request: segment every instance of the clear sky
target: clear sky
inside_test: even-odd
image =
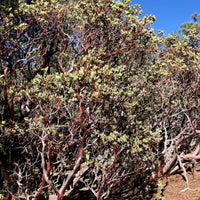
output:
[[[200,14],[200,0],[132,0],[132,4],[140,4],[143,11],[142,15],[150,14],[155,15],[156,19],[156,20],[152,26],[156,33],[160,28],[160,30],[164,30],[165,36],[173,32],[178,31],[179,28],[182,23],[192,21],[190,16],[196,12]]]

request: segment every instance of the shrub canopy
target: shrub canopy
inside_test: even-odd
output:
[[[1,6],[0,51],[0,83],[1,87],[0,123],[0,157],[2,172],[1,182],[4,185],[1,192],[5,199],[8,193],[14,197],[23,199],[45,197],[55,194],[59,200],[69,196],[78,191],[88,190],[98,199],[106,199],[109,195],[112,187],[128,177],[145,176],[148,181],[150,176],[157,177],[170,171],[176,162],[178,156],[183,152],[192,152],[199,144],[199,68],[200,64],[199,49],[199,26],[188,24],[183,25],[182,38],[174,34],[164,38],[161,33],[156,34],[150,25],[155,21],[155,17],[150,15],[139,17],[141,13],[139,5],[130,6],[130,0],[117,1],[105,0],[80,0],[73,1],[41,0],[26,2],[21,1]]]

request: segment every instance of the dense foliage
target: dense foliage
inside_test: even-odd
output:
[[[177,169],[177,161],[184,170],[185,159],[198,158],[199,150],[199,108],[200,104],[199,97],[200,54],[199,50],[200,28],[197,14],[193,15],[194,22],[183,24],[181,28],[181,39],[175,33],[164,38],[161,33],[155,34],[150,25],[155,21],[155,17],[150,15],[140,18],[141,11],[139,5],[129,6],[130,0],[117,1],[107,0],[83,0],[69,1],[45,0],[24,2],[20,1],[1,6],[0,21],[0,103],[0,159],[1,175],[0,184],[3,185],[0,198],[47,199],[51,195],[55,195],[59,200],[81,191],[89,191],[98,199],[107,199],[112,188],[128,177],[144,177],[148,180],[153,177],[157,180],[162,174],[171,173]],[[183,153],[188,154],[184,158]]]

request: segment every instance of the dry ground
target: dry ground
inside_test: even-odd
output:
[[[187,171],[187,176],[189,183],[189,185],[187,185],[187,184],[184,177],[182,172],[172,175],[163,179],[163,187],[164,185],[163,195],[165,200],[200,200],[200,162],[195,168],[189,171]],[[154,200],[158,200],[160,199],[157,194],[157,197],[151,198]]]

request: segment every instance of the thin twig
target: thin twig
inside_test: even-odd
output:
[[[185,174],[183,174],[185,178],[188,188],[189,186],[189,182],[187,176],[186,170],[182,162],[181,163],[181,159],[179,155],[177,155],[177,158],[181,168],[183,169],[183,173]]]

